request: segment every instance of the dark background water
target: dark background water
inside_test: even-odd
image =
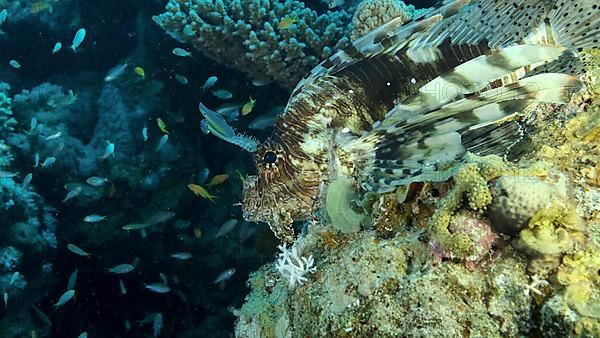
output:
[[[85,156],[73,158],[73,166],[60,161],[56,170],[31,169],[32,150],[19,149],[12,167],[24,174],[34,170],[33,187],[44,200],[38,204],[52,207],[51,214],[56,220],[57,248],[33,253],[25,244],[19,270],[29,283],[22,293],[11,297],[9,302],[20,309],[0,309],[0,318],[4,323],[3,335],[28,336],[33,329],[42,337],[46,331],[53,337],[74,337],[87,330],[90,337],[144,337],[152,334],[152,324],[140,324],[148,313],[159,312],[164,316],[163,337],[226,337],[231,335],[234,321],[230,308],[239,308],[248,290],[245,284],[249,274],[273,259],[277,242],[265,225],[251,225],[257,233],[245,240],[240,239],[239,227],[223,238],[213,238],[222,222],[232,218],[241,219],[240,208],[232,205],[241,199],[241,183],[234,177],[235,169],[245,174],[253,171],[250,156],[233,146],[201,134],[197,104],[201,100],[210,107],[221,103],[216,98],[202,95],[199,88],[209,76],[218,75],[220,84],[242,100],[251,95],[260,101],[259,112],[285,105],[289,92],[275,84],[264,87],[253,87],[245,76],[194,53],[194,58],[178,58],[171,55],[172,48],[182,46],[169,36],[150,19],[163,11],[164,1],[120,0],[102,1],[78,0],[55,3],[52,13],[45,11],[5,23],[0,41],[0,81],[11,84],[11,96],[47,81],[78,93],[78,100],[69,109],[63,120],[72,138],[87,146],[100,120],[95,113],[113,105],[144,108],[149,111],[137,123],[153,124],[156,117],[165,118],[172,129],[173,156],[158,156],[150,150],[118,161],[123,171],[136,173],[139,177],[121,177],[114,180],[117,192],[105,192],[100,199],[62,203],[65,183],[84,180],[90,174],[75,168],[83,162]],[[191,195],[184,187],[203,168],[209,168],[212,175],[228,172],[231,180],[216,190],[220,197],[214,204]],[[176,210],[176,218],[169,223],[148,231],[145,237],[119,230],[120,226],[140,215],[159,209]],[[108,86],[103,79],[107,70],[127,60],[133,65],[143,66],[146,72],[146,85],[128,78]],[[66,289],[67,280],[74,269],[79,269],[76,300],[55,311],[52,306]],[[137,259],[141,262],[134,272],[121,277],[127,288],[127,295],[120,294],[118,277],[104,272],[107,267]],[[157,294],[144,289],[143,284],[158,281],[161,272],[171,280],[173,290],[167,294]],[[108,226],[84,224],[80,220],[86,215],[98,210],[118,220]],[[87,27],[86,41],[76,54],[68,50],[73,34],[80,27]],[[91,259],[77,256],[64,249],[68,243],[75,243],[93,252]],[[236,274],[222,285],[211,283],[223,270],[236,267]],[[49,330],[29,306],[32,302],[53,320]],[[104,163],[95,168],[94,174],[112,177],[119,170]],[[188,250],[194,256],[189,262],[170,259],[169,253]],[[131,182],[159,177],[157,187],[149,189]],[[28,128],[30,119],[17,115],[19,133]],[[173,79],[175,73],[184,74],[191,83],[185,87]],[[177,220],[191,220],[192,226],[182,230],[172,225]],[[63,41],[63,50],[54,57],[50,52],[56,41]],[[306,3],[319,11],[326,11],[325,3],[313,0]],[[9,59],[17,59],[23,67],[17,71],[8,66]],[[10,237],[0,235],[0,247],[10,244]],[[163,85],[161,91],[152,91],[150,81]],[[43,264],[51,264],[51,271],[45,274],[40,272]],[[270,131],[254,132],[259,139],[267,137]],[[417,7],[428,7],[433,1],[418,1]],[[67,151],[82,145],[66,142]],[[194,236],[193,229],[200,229],[202,236]],[[245,130],[247,121],[235,126]],[[21,333],[15,333],[14,327],[22,327]]]

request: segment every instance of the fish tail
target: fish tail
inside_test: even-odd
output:
[[[382,119],[372,125],[372,129],[344,146],[340,152],[342,160],[353,162],[365,189],[382,192],[393,191],[395,187],[417,181],[443,181],[451,176],[454,165],[468,152],[483,155],[495,154],[503,156],[522,139],[523,133],[519,120],[542,102],[560,104],[569,102],[571,95],[583,87],[577,77],[586,71],[580,52],[590,49],[597,49],[600,32],[600,12],[594,1],[578,0],[567,1],[529,0],[481,0],[447,2],[432,13],[442,17],[436,21],[429,15],[429,23],[420,27],[418,20],[400,27],[384,26],[357,40],[354,45],[322,65],[321,73],[349,73],[366,65],[377,67],[389,74],[398,74],[405,79],[412,79],[413,87],[407,86],[409,95],[399,98]],[[378,65],[370,65],[368,60],[377,60]]]

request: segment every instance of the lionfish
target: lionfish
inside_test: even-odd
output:
[[[244,185],[243,210],[245,220],[266,222],[281,241],[294,241],[292,222],[309,219],[319,207],[321,195],[329,182],[338,175],[351,176],[362,190],[384,193],[411,182],[448,180],[447,168],[458,162],[469,152],[479,155],[497,154],[504,155],[522,136],[518,118],[532,113],[539,102],[562,104],[569,101],[571,94],[583,88],[577,77],[585,72],[586,63],[580,52],[598,46],[600,14],[597,2],[586,0],[457,0],[443,2],[420,17],[406,23],[394,19],[375,29],[315,67],[294,89],[281,119],[277,122],[273,135],[256,149],[255,160],[258,174],[247,178]]]

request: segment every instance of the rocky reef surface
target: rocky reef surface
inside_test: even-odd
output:
[[[537,110],[529,125],[529,146],[533,149],[516,163],[494,156],[467,158],[448,182],[413,184],[388,194],[360,196],[342,180],[331,184],[324,200],[323,217],[306,223],[292,249],[280,247],[282,253],[277,261],[266,265],[251,275],[248,283],[252,291],[237,314],[236,337],[295,337],[299,336],[372,337],[505,337],[528,336],[559,337],[594,337],[600,335],[600,230],[600,58],[595,52],[593,69],[585,79],[587,89],[565,106],[544,105]]]

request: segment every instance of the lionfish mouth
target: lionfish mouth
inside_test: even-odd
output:
[[[242,210],[244,220],[252,222],[266,222],[277,238],[286,242],[294,242],[293,222],[306,219],[310,216],[310,211],[300,207],[303,202],[289,194],[282,194],[272,189],[268,192],[258,184],[259,176],[248,176],[244,182],[243,191]]]

